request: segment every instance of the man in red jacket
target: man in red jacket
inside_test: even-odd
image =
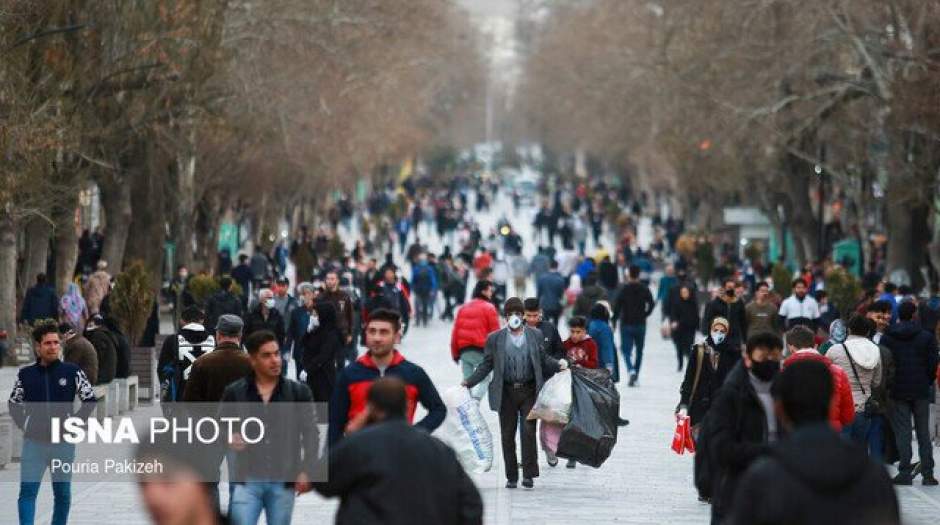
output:
[[[850,383],[846,372],[828,358],[822,355],[816,350],[814,333],[807,327],[800,325],[792,328],[785,334],[786,342],[790,355],[784,362],[784,368],[802,360],[809,360],[821,362],[827,366],[832,376],[834,388],[829,410],[829,423],[835,431],[839,432],[854,420],[855,412]]]
[[[472,300],[459,308],[453,327],[451,341],[451,354],[454,361],[461,363],[463,378],[468,378],[482,362],[484,357],[483,351],[488,335],[500,329],[498,314],[491,300],[494,290],[494,285],[489,281],[478,281],[474,289]],[[475,391],[482,393],[486,391],[486,384]]]

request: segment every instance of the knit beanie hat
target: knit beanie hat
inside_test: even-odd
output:
[[[722,317],[715,317],[712,321],[709,329],[712,330],[715,326],[719,325],[724,326],[727,332],[730,332],[730,323],[726,318]]]

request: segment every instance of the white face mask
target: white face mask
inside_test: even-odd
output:
[[[509,327],[513,330],[517,330],[522,326],[523,322],[522,318],[517,315],[513,315],[509,318],[508,323]]]
[[[275,300],[272,298],[268,298],[270,299],[265,300],[264,305],[269,309],[273,309],[275,306]]]
[[[726,334],[721,331],[715,330],[710,333],[713,342],[717,345],[722,343],[725,340]]]

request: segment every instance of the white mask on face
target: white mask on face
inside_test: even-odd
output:
[[[717,345],[721,344],[725,340],[726,334],[721,331],[715,330],[710,333],[713,342]]]
[[[522,318],[517,315],[513,315],[509,318],[508,323],[509,327],[513,330],[517,330],[522,326],[523,322]]]
[[[264,303],[267,308],[272,310],[275,306],[275,299],[271,298],[267,299],[266,299]]]

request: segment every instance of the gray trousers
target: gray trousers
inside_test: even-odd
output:
[[[912,470],[912,430],[916,435],[921,465],[921,472],[924,477],[933,475],[934,467],[933,450],[929,427],[930,403],[927,399],[910,401],[902,400],[894,400],[890,416],[890,420],[895,436],[899,457],[899,472],[903,474],[910,474]]]
[[[459,360],[461,364],[463,379],[469,378],[484,360],[484,353],[482,349],[478,349],[474,347],[470,347],[461,350]],[[487,392],[489,383],[492,379],[492,374],[471,389],[471,396],[476,399],[481,400]]]

